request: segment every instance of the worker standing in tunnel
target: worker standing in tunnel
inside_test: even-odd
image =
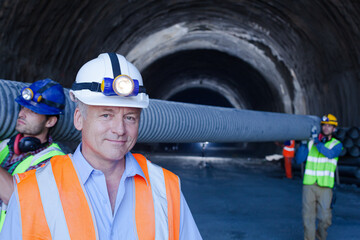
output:
[[[285,173],[287,178],[292,179],[292,162],[295,155],[295,140],[284,141],[283,151],[284,161]]]
[[[312,133],[312,139],[305,145],[302,144],[299,148],[296,155],[296,160],[298,163],[306,161],[303,183],[302,211],[304,230],[304,240],[313,240],[317,239],[324,240],[327,236],[327,230],[332,222],[331,204],[333,196],[333,189],[335,181],[335,171],[337,166],[338,158],[342,150],[342,146],[341,142],[333,137],[333,134],[338,126],[338,122],[335,116],[331,114],[327,114],[321,118],[321,133],[317,134],[316,128],[313,128]],[[316,219],[318,219],[317,229],[316,227]]]
[[[282,143],[276,142],[274,143],[278,146],[281,146],[282,148],[283,161],[283,166],[285,170],[285,174],[287,178],[292,179],[292,162],[295,156],[295,140],[289,140]]]
[[[148,161],[143,155],[129,153],[137,141],[141,110],[149,105],[149,98],[144,89],[142,78],[136,67],[119,54],[111,53],[104,53],[84,65],[79,71],[70,93],[77,106],[74,113],[74,127],[82,132],[82,140],[74,154],[53,157],[44,168],[17,175],[17,185],[9,204],[8,215],[4,225],[4,231],[0,233],[0,239],[31,239],[33,235],[43,239],[127,239],[174,239],[193,240],[202,239],[180,187],[180,179],[174,174]]]
[[[35,169],[49,160],[52,156],[59,155],[65,155],[58,145],[54,143],[50,135],[50,131],[56,124],[59,118],[59,114],[63,114],[63,110],[65,105],[65,97],[63,87],[58,83],[50,79],[43,79],[35,82],[28,87],[23,88],[20,95],[14,100],[21,105],[15,128],[18,134],[8,139],[0,141],[0,200],[1,204],[0,229],[1,230],[5,217],[7,204],[14,190],[13,179],[12,175],[18,173],[22,173],[28,170]]]

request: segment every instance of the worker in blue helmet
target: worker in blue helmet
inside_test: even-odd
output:
[[[37,168],[49,160],[52,156],[64,154],[58,144],[54,143],[49,133],[52,128],[57,124],[60,114],[63,114],[65,105],[65,97],[63,87],[58,83],[48,78],[34,82],[29,86],[22,89],[20,94],[15,100],[21,107],[18,116],[15,129],[18,133],[11,138],[0,141],[0,201],[1,205],[0,226],[0,232],[4,221],[7,204],[14,189],[12,176],[17,173],[22,173],[29,170]]]
[[[46,79],[37,81],[32,84],[28,87],[24,87],[21,91],[21,95],[20,95],[14,100],[21,105],[29,109],[36,113],[44,115],[56,115],[63,114],[64,109],[65,105],[65,97],[63,87],[58,83],[48,78]]]

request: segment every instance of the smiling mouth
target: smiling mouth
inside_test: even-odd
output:
[[[115,144],[124,144],[128,141],[124,140],[115,140],[107,139],[107,141],[108,141]]]

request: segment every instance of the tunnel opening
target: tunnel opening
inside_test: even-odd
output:
[[[229,107],[261,111],[280,112],[284,112],[284,106],[276,87],[269,81],[258,71],[245,61],[229,54],[215,50],[209,49],[197,49],[180,51],[167,55],[155,60],[142,71],[145,86],[151,98],[174,101],[223,107]],[[271,143],[209,143],[205,149],[209,155],[262,155],[266,152],[274,152],[275,145]],[[203,143],[159,143],[157,144],[152,144],[155,151],[194,153],[200,155],[204,155],[204,149],[200,147]]]
[[[284,106],[280,98],[280,94],[272,84],[253,67],[243,60],[229,54],[215,50],[209,49],[197,49],[195,50],[185,50],[170,54],[154,61],[142,71],[145,86],[151,98],[167,100],[174,99],[174,97],[179,98],[179,92],[184,91],[190,91],[200,93],[208,89],[212,91],[207,93],[217,92],[230,102],[232,107],[255,110],[277,112],[284,112]],[[188,102],[196,103],[201,100],[203,104],[210,105],[213,100],[209,98],[198,100],[198,94],[191,94],[186,97]],[[220,102],[217,106],[221,106]]]
[[[195,88],[190,88],[175,94],[168,99],[167,100],[179,102],[191,103],[198,104],[214,106],[227,107],[234,107],[224,96],[217,92],[209,89],[204,88],[200,88],[194,87]]]

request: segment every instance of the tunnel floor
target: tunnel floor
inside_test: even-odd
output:
[[[301,215],[301,200],[302,184],[300,172],[294,172],[294,179],[286,179],[279,164],[269,163],[264,163],[262,159],[239,158],[235,159],[218,158],[184,157],[172,155],[149,155],[145,154],[151,161],[172,171],[180,176],[183,192],[197,224],[203,239],[210,240],[257,239],[276,240],[303,239],[303,231]],[[337,187],[336,193],[337,199],[333,211],[333,222],[328,231],[328,240],[340,239],[345,240],[360,239],[360,188],[355,186],[342,184]]]

